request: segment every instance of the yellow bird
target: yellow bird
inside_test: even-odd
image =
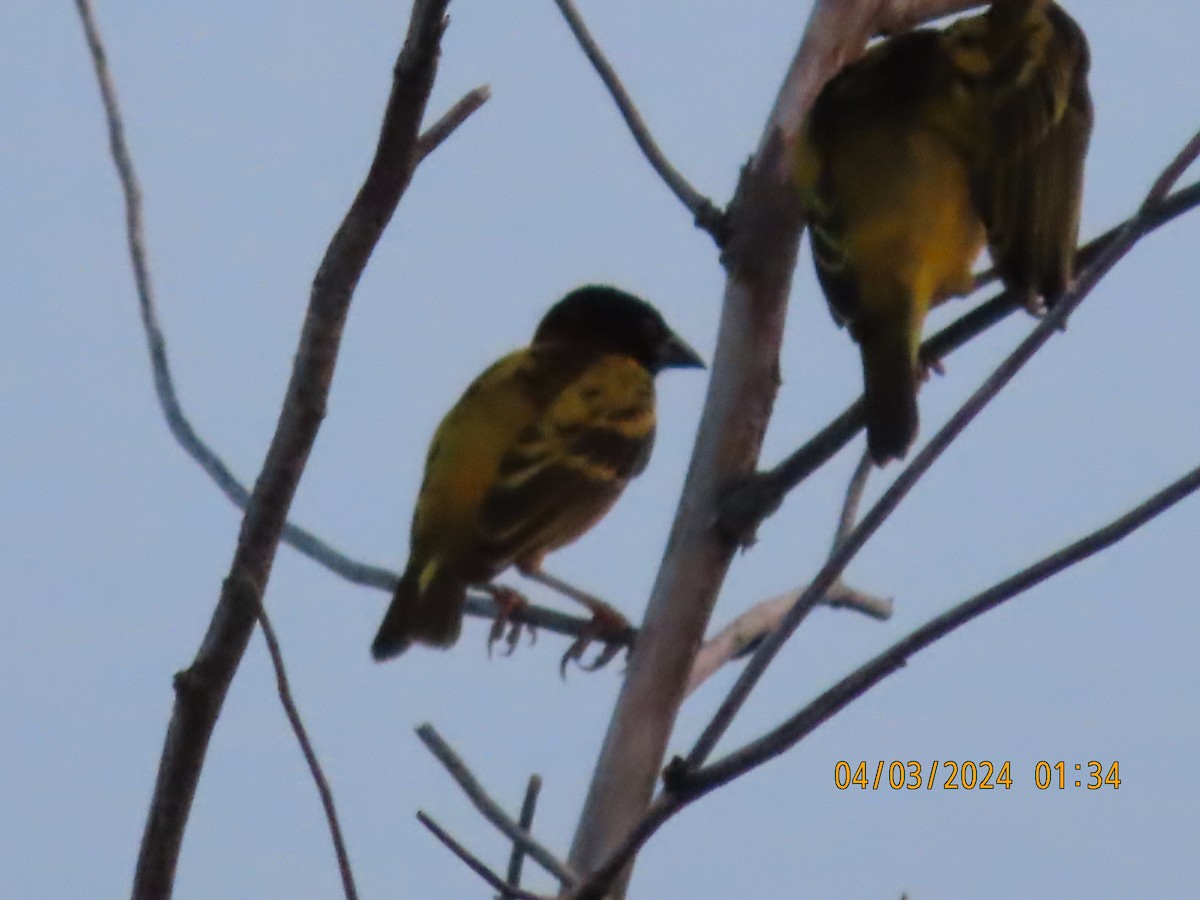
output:
[[[1034,311],[1040,297],[1050,305],[1070,282],[1079,222],[1084,161],[1092,125],[1092,108],[1086,81],[1090,57],[1083,31],[1062,8],[1050,0],[998,0],[985,13],[956,21],[943,30],[920,29],[882,41],[830,80],[816,100],[797,142],[794,176],[808,215],[815,268],[836,321],[848,326],[863,355],[868,448],[877,465],[905,455],[918,430],[916,391],[924,372],[918,355],[924,320],[931,307],[973,288],[972,267],[985,243],[1004,282]]]
[[[501,358],[475,379],[438,427],[431,444],[412,522],[410,557],[371,649],[377,661],[400,654],[414,641],[444,648],[458,639],[467,587],[481,587],[503,601],[513,593],[491,585],[491,580],[511,565],[590,607],[597,621],[627,625],[614,609],[540,571],[544,555],[577,539],[603,517],[630,481],[644,470],[651,452],[656,425],[654,376],[664,368],[704,367],[699,355],[670,329],[652,305],[614,288],[592,285],[571,292],[544,315],[529,346]]]

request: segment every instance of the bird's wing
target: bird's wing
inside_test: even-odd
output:
[[[504,356],[478,376],[444,417],[434,435],[427,454],[424,477],[413,513],[413,551],[421,564],[459,559],[473,541],[479,510],[495,478],[503,454],[536,419],[560,385],[545,385],[546,377],[540,356],[527,348]]]
[[[972,153],[972,189],[978,211],[986,227],[993,260],[1009,287],[1053,300],[1069,282],[1078,231],[1084,160],[1092,126],[1092,106],[1086,82],[1090,56],[1083,30],[1058,6],[1048,0],[1018,0],[994,5],[989,12],[947,29],[943,38],[956,80],[955,89],[959,109],[970,105],[977,113],[962,116],[975,122],[981,140]]]
[[[655,419],[653,380],[649,372],[634,360],[618,356],[601,356],[573,377],[506,451],[499,462],[494,481],[483,500],[478,523],[479,538],[488,555],[499,560],[537,565],[542,555],[577,538],[603,516],[630,480],[646,466],[654,439]]]

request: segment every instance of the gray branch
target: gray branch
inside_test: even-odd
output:
[[[579,882],[578,875],[574,872],[509,816],[489,795],[460,758],[430,724],[423,724],[416,729],[417,735],[443,766],[484,817],[513,842],[518,845],[535,861],[567,887]]]

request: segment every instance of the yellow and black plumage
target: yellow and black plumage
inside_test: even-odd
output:
[[[700,357],[667,326],[658,312],[644,301],[611,287],[586,286],[571,292],[544,315],[529,346],[503,357],[477,377],[440,424],[432,440],[412,522],[410,557],[371,649],[378,661],[401,653],[414,641],[437,646],[454,644],[460,631],[467,587],[486,584],[512,564],[525,572],[538,573],[544,555],[577,539],[608,511],[630,480],[642,472],[648,461],[656,431],[654,376],[665,367],[703,367]]]
[[[998,0],[983,14],[958,20],[943,30],[921,29],[882,41],[830,80],[816,100],[798,140],[794,173],[808,216],[816,271],[835,317],[859,343],[863,360],[868,446],[877,464],[904,456],[918,430],[916,391],[922,372],[918,353],[924,319],[931,306],[972,289],[972,265],[986,243],[1001,278],[1033,309],[1039,296],[1051,304],[1070,281],[1078,229],[1084,159],[1091,130],[1092,109],[1086,81],[1090,55],[1081,28],[1052,0]]]

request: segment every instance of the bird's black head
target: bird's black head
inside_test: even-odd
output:
[[[655,308],[636,297],[612,287],[589,285],[572,291],[550,309],[539,323],[533,339],[534,345],[558,345],[577,348],[582,352],[622,354],[634,358],[654,375],[664,368],[704,367],[704,362],[694,350],[671,330]]]

